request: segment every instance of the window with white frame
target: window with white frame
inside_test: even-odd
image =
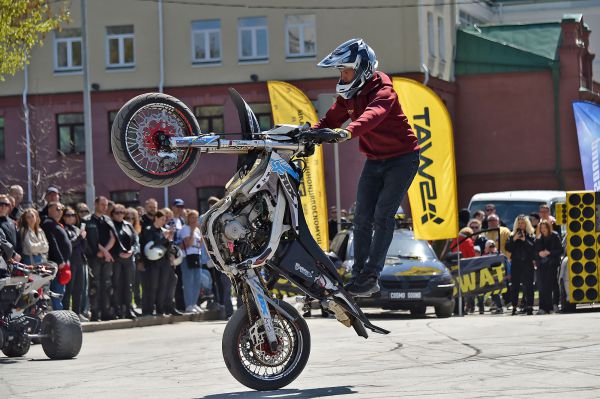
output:
[[[316,32],[315,15],[288,15],[286,18],[286,55],[288,58],[305,57],[312,57],[316,56]]]
[[[445,62],[446,58],[445,39],[445,31],[444,20],[442,17],[438,16],[438,49],[439,53],[440,61]]]
[[[249,18],[239,18],[238,24],[239,61],[255,61],[268,60],[268,36],[267,17],[251,17]]]
[[[64,29],[59,32],[55,32],[54,45],[54,70],[58,72],[69,71],[81,71],[82,67],[82,44],[81,31],[78,27],[71,29]]]
[[[428,47],[429,57],[435,58],[435,35],[434,18],[433,13],[429,12],[427,14],[428,37]]]
[[[107,27],[106,46],[106,64],[108,69],[125,68],[131,68],[135,66],[134,53],[134,29],[133,25],[127,25],[123,26],[111,26]]]
[[[220,20],[204,20],[200,21],[192,21],[192,63],[216,63],[221,61],[221,25]]]

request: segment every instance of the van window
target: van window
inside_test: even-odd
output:
[[[471,203],[469,207],[471,214],[476,210],[485,210],[485,204],[492,203],[495,205],[497,214],[504,223],[511,228],[517,216],[521,214],[528,215],[533,212],[538,212],[540,204],[541,205],[546,203],[542,201],[477,201]]]

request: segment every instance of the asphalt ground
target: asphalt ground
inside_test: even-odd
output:
[[[438,319],[432,314],[420,319],[411,318],[407,313],[380,312],[370,316],[374,324],[393,331],[388,336],[372,334],[367,341],[333,319],[308,318],[312,341],[311,357],[303,373],[290,385],[276,392],[256,392],[243,387],[227,371],[221,356],[221,337],[226,321],[182,322],[171,324],[85,333],[82,351],[75,360],[49,361],[38,344],[25,357],[10,359],[0,356],[0,398],[201,398],[205,399],[256,398],[296,399],[301,398],[546,398],[600,398],[600,311],[591,309],[572,314],[556,314],[540,316],[470,315],[462,318]]]

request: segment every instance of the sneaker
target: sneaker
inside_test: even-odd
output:
[[[497,308],[491,313],[496,314],[502,314],[504,313],[502,308]]]
[[[553,311],[554,313],[558,313],[559,311],[559,307],[556,303],[553,307]]]
[[[548,313],[542,309],[539,309],[537,313],[535,314],[540,315],[544,315]]]
[[[203,310],[200,306],[197,305],[192,306],[194,307],[195,313],[200,313],[204,312],[204,308]]]
[[[91,321],[82,314],[78,314],[78,319],[79,317],[80,322],[88,322]]]
[[[189,306],[187,306],[185,310],[185,313],[197,313],[197,311],[195,307],[196,306],[191,305]]]
[[[358,296],[367,297],[371,295],[380,291],[380,288],[378,284],[378,280],[377,276],[373,275],[367,275],[361,274],[356,280],[353,284],[348,287],[348,292],[353,295]]]

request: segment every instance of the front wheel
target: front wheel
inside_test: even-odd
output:
[[[222,350],[225,363],[231,374],[241,383],[249,388],[261,391],[276,390],[289,384],[300,374],[307,363],[310,351],[310,334],[306,323],[293,306],[283,301],[276,301],[293,319],[288,319],[270,306],[275,331],[279,344],[276,351],[272,351],[267,341],[262,321],[253,308],[250,321],[246,305],[241,306],[232,316],[225,329],[222,342]]]
[[[133,98],[122,107],[117,114],[111,130],[111,145],[114,157],[120,167],[128,177],[143,185],[151,187],[163,187],[173,185],[185,179],[193,170],[198,161],[198,150],[194,148],[180,148],[172,149],[164,147],[170,137],[196,136],[200,134],[200,129],[196,119],[188,107],[176,98],[160,93],[146,93]]]
[[[50,312],[45,315],[42,321],[41,334],[45,336],[41,341],[42,347],[47,356],[51,359],[70,359],[78,355],[82,345],[82,331],[80,321],[77,315],[73,311],[60,310]]]

